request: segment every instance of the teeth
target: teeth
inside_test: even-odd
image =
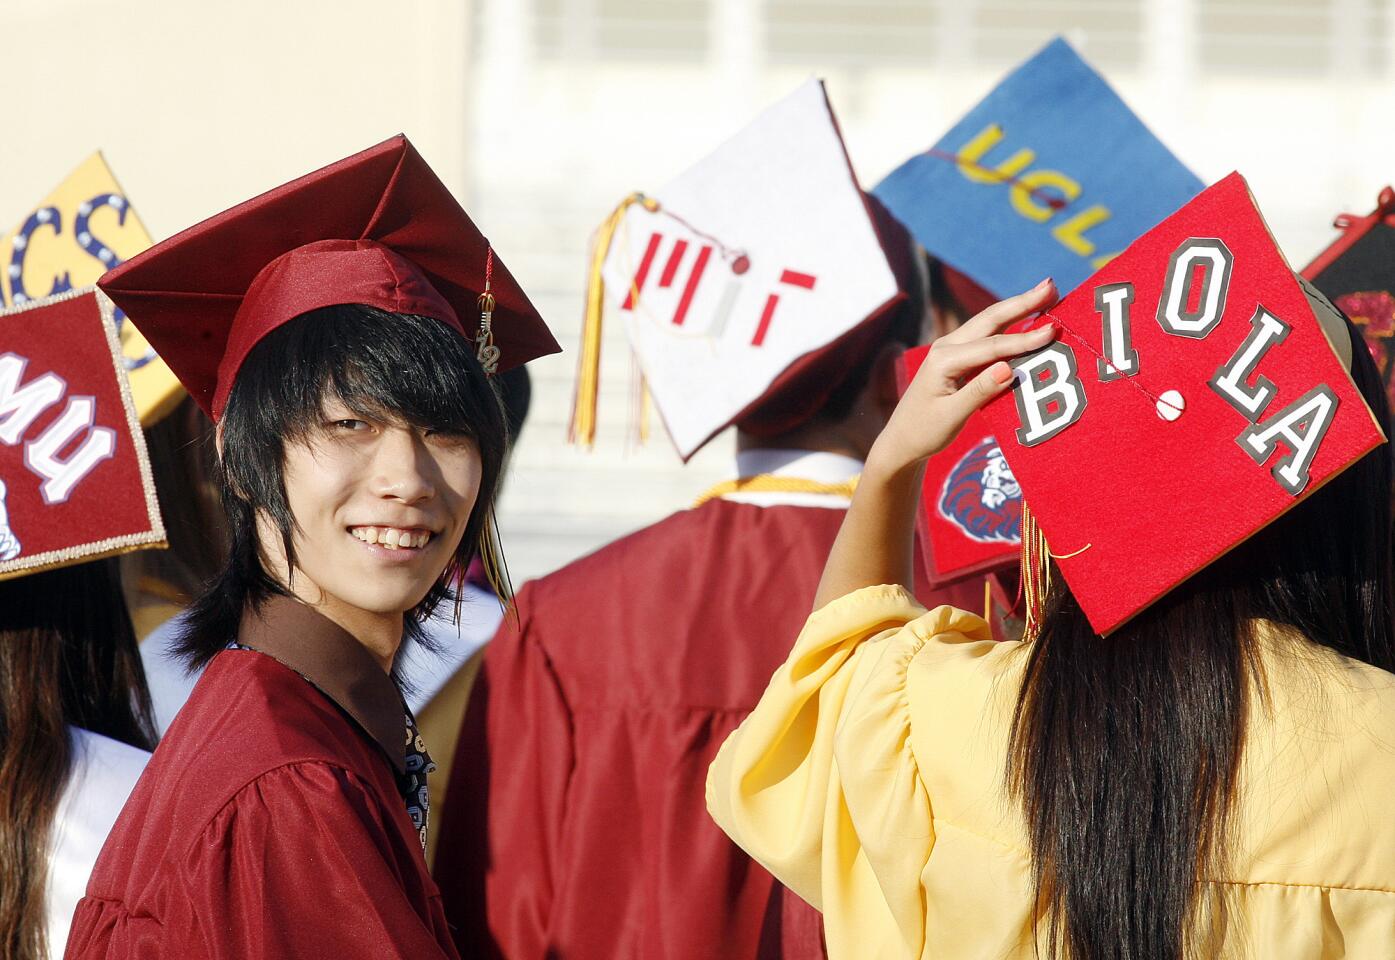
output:
[[[362,526],[349,529],[351,534],[362,541],[371,544],[376,544],[392,550],[401,549],[417,549],[423,547],[431,538],[430,531],[415,531],[389,527]]]

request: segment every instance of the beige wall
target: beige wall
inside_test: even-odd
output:
[[[154,238],[163,238],[242,199],[399,132],[406,132],[453,190],[463,191],[467,181],[467,9],[465,0],[120,0],[5,0],[0,12],[6,94],[0,138],[0,233],[94,149],[101,149]]]

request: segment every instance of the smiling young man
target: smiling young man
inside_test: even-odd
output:
[[[207,666],[117,822],[74,919],[68,957],[456,957],[435,886],[424,864],[431,762],[392,674],[404,636],[425,640],[420,626],[492,535],[488,521],[507,442],[503,413],[484,367],[515,365],[557,348],[535,311],[468,217],[401,136],[207,220],[106,275],[102,283],[216,422],[231,543],[227,566],[193,607],[180,648],[190,666]]]

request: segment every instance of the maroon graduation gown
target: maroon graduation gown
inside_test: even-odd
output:
[[[396,687],[364,648],[331,622],[295,601],[277,598],[264,605],[261,618],[245,617],[238,641],[257,649],[224,651],[214,658],[157,750],[107,840],[77,910],[65,956],[71,960],[106,958],[356,960],[360,958],[456,959],[437,888],[428,875],[419,838],[397,788],[395,767],[405,762],[406,718]]]
[[[820,916],[740,851],[707,816],[704,797],[706,771],[722,741],[754,707],[806,618],[843,509],[752,505],[716,500],[653,525],[524,588],[487,651],[466,717],[444,808],[435,812],[441,834],[434,868],[462,956],[524,960],[710,960],[714,958],[823,958]],[[926,599],[981,606],[982,584],[975,581],[952,593]]]

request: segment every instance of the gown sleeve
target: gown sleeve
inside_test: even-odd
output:
[[[777,670],[756,709],[724,743],[707,776],[708,812],[731,838],[786,885],[823,912],[830,958],[920,956],[924,942],[926,910],[920,878],[935,842],[931,803],[910,745],[910,707],[906,697],[906,669],[927,638],[948,632],[991,641],[990,628],[981,618],[946,606],[927,613],[903,587],[867,587],[830,603],[811,615],[785,664]]]
[[[389,814],[364,782],[347,770],[317,761],[286,765],[262,775],[240,791],[209,824],[184,860],[184,885],[204,957],[232,960],[254,957],[290,957],[341,960],[380,958],[431,960],[456,956],[444,950],[425,920],[434,891],[421,889],[402,841],[416,842],[415,835],[390,828],[385,819]]]
[[[537,629],[526,586],[516,599],[516,615],[506,615],[494,639],[487,645],[458,742],[434,869],[457,945],[464,957],[546,960],[550,949],[558,869],[574,757],[572,713],[552,664],[535,635]]]

